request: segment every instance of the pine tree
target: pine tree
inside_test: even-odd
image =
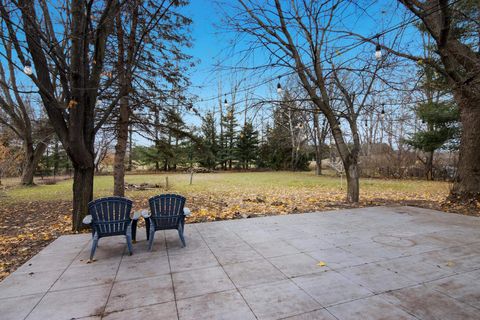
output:
[[[406,140],[405,142],[410,145],[427,153],[427,156],[424,162],[426,169],[426,175],[428,180],[433,180],[433,157],[435,151],[445,146],[446,143],[458,136],[459,128],[458,129],[459,113],[458,109],[455,104],[444,102],[430,102],[417,105],[415,112],[425,125],[425,128],[413,134],[411,138]]]
[[[251,163],[257,159],[258,149],[258,131],[254,130],[253,124],[250,122],[246,122],[239,135],[237,139],[236,152],[236,157],[239,161],[243,169],[248,169]]]
[[[238,124],[235,115],[235,109],[234,104],[227,106],[226,114],[223,118],[224,130],[222,139],[224,144],[222,150],[221,154],[222,156],[221,161],[226,163],[228,165],[228,169],[232,169],[235,158],[236,139],[237,137],[236,132]]]
[[[212,112],[208,112],[203,119],[201,127],[201,131],[202,137],[200,141],[201,142],[199,160],[200,164],[210,169],[214,169],[217,163],[217,159],[219,148],[217,140],[216,125],[214,116]]]

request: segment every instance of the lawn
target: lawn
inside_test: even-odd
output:
[[[283,214],[345,208],[354,206],[344,202],[346,189],[345,180],[333,175],[316,176],[311,172],[250,172],[246,173],[219,173],[197,174],[193,175],[193,184],[189,185],[190,175],[185,173],[171,174],[127,175],[126,179],[128,183],[138,185],[142,183],[157,184],[158,188],[143,190],[128,190],[126,196],[134,200],[134,210],[147,207],[147,200],[152,195],[169,192],[185,195],[193,214],[188,222],[196,222],[249,217],[261,215]],[[52,185],[38,185],[34,187],[14,187],[10,186],[0,192],[0,279],[7,275],[59,235],[70,232],[71,218],[72,179],[59,181]],[[397,180],[361,179],[361,201],[355,207],[376,205],[405,204],[442,209],[443,202],[449,192],[450,184],[443,182],[432,182],[417,180]],[[95,180],[94,192],[96,197],[112,195],[113,187],[113,176],[97,176]],[[169,186],[166,190],[166,177],[168,177]]]
[[[127,191],[126,196],[135,199],[139,199],[167,191],[191,196],[208,193],[211,197],[218,198],[228,194],[235,195],[275,195],[282,196],[284,192],[302,193],[317,194],[320,200],[325,198],[322,194],[335,195],[331,200],[342,200],[346,188],[345,181],[328,173],[322,176],[316,176],[311,172],[238,172],[234,173],[219,173],[195,174],[193,178],[193,184],[190,186],[190,175],[183,173],[155,174],[145,175],[126,175],[126,182],[138,185],[142,183],[156,184],[160,187],[149,190],[139,190]],[[437,197],[445,197],[450,187],[450,183],[418,180],[399,180],[361,179],[361,197],[366,197],[368,201],[372,196],[382,198],[391,198],[392,194],[396,194],[393,200],[437,200]],[[56,184],[40,185],[33,187],[14,187],[7,181],[8,188],[0,194],[3,203],[11,204],[34,201],[47,202],[55,200],[72,200],[72,179],[58,181]],[[99,197],[111,195],[113,191],[113,176],[96,176],[94,186],[94,196]],[[169,189],[166,191],[166,178],[168,178]]]

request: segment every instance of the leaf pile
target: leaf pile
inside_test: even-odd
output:
[[[0,280],[8,275],[59,236],[71,232],[71,203],[68,201],[51,201],[49,202],[35,202],[21,203],[14,205],[0,206]]]

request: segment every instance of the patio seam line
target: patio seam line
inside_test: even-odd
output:
[[[297,314],[284,317],[275,319],[278,320],[288,320],[289,318],[303,315],[307,315],[307,314],[322,310],[326,311],[327,313],[331,315],[334,319],[341,320],[334,315],[328,310],[327,311],[326,307],[322,307],[311,311],[304,312]]]
[[[115,280],[117,276],[125,253],[126,247],[124,247],[120,260],[119,264],[118,264],[116,272],[112,282],[110,288],[107,298],[103,307],[103,309],[100,315],[100,318],[103,318],[104,313],[105,315],[106,308],[108,304],[113,288],[114,284],[115,284]],[[133,253],[132,254],[133,256]]]
[[[167,301],[163,301],[165,302],[147,304],[140,307],[137,306],[133,307],[129,307],[109,312],[105,313],[107,314],[101,315],[102,320],[105,316],[108,316],[112,314],[119,313],[125,311],[133,310],[145,307],[149,307],[159,305],[170,303],[174,302],[174,300],[171,300]],[[89,320],[92,316],[83,316],[85,317],[76,318],[74,319],[79,319],[77,320],[88,318]],[[93,315],[93,318],[94,317],[99,315]]]
[[[212,250],[209,245],[205,240],[202,233],[200,232],[199,231],[200,236],[205,243],[212,254],[215,258],[222,269],[222,270],[226,275],[229,279],[235,288],[235,289],[239,294],[242,298],[245,303],[256,319],[259,319],[255,312],[254,312],[252,308],[240,291],[236,284],[234,282],[230,277],[228,273],[225,270],[223,266],[220,262],[218,258]],[[243,239],[239,237],[240,240],[246,243]]]
[[[177,319],[180,319],[177,303],[174,281],[173,280],[173,276],[171,267],[170,258],[168,247],[168,245],[166,233],[167,232],[163,231],[165,244],[165,248],[167,255],[167,259],[169,266],[169,273],[172,286],[172,289],[175,306],[176,311]]]
[[[339,273],[339,274],[347,279],[352,282],[363,287],[371,292],[375,295],[377,295],[385,293],[402,289],[409,288],[423,284],[424,283],[420,282],[410,285],[405,286],[398,288],[383,291],[379,292],[378,293],[373,291],[374,290],[365,285],[353,279],[352,279],[346,275],[342,274],[336,270],[334,269],[330,269],[333,271]],[[380,267],[388,271],[392,272],[394,271],[392,271],[381,266]],[[348,269],[353,267],[344,267],[346,268],[341,268],[344,269]],[[400,276],[408,280],[412,279],[406,278],[404,276]],[[377,263],[375,262],[371,262],[375,264]],[[395,272],[394,273],[398,274],[399,273]],[[368,262],[367,264],[364,265],[368,265]],[[414,280],[412,280],[412,281],[416,281]]]
[[[247,246],[248,245],[264,259],[282,274],[292,283],[298,288],[302,291],[314,301],[319,304],[320,307],[326,310],[326,308],[317,300],[292,280],[292,277],[287,276],[284,272],[283,272],[268,259],[265,257],[252,246],[247,242]],[[299,314],[297,314],[293,315],[287,316],[287,318],[290,317],[298,315]],[[282,281],[286,281],[284,280],[281,280],[278,282]],[[275,283],[275,281],[273,282],[269,282],[271,283]],[[235,231],[232,232],[236,233]],[[327,311],[331,314],[328,310]],[[321,271],[324,272],[326,271]],[[254,286],[249,286],[252,287]]]
[[[90,240],[89,240],[81,247],[79,251],[71,261],[69,264],[62,272],[58,277],[47,290],[48,291],[44,292],[38,302],[35,304],[24,318],[24,320],[28,318],[33,311],[40,303],[43,299],[50,291],[50,290],[63,275],[68,269],[87,246],[90,242]],[[51,242],[47,247],[56,240],[63,236],[60,236],[60,237]]]
[[[458,301],[459,302],[470,306],[476,309],[480,310],[480,308],[479,306],[475,306],[469,303],[470,302],[463,301],[458,298],[452,296],[444,292],[439,290],[439,289],[428,287],[428,289],[435,291],[451,298]],[[451,277],[461,275],[465,274],[463,273],[472,272],[470,271],[466,271],[468,272],[454,274],[450,275],[440,278],[427,281],[421,284],[423,285],[427,284],[428,286],[428,283],[436,281],[445,279]],[[480,270],[480,269],[476,269],[472,271]]]
[[[414,318],[419,320],[423,320],[416,315],[412,313],[401,305],[397,305],[387,300],[380,296],[381,295],[386,294],[384,293],[392,292],[404,289],[405,288],[401,288],[399,289],[391,290],[376,294],[371,295],[371,296],[359,298],[348,301],[343,302],[336,304],[331,305],[327,307],[324,308],[337,319],[339,319],[333,315],[328,308],[330,308],[357,301],[363,300],[368,298],[377,297],[386,303],[393,306],[394,307],[399,309],[410,315]]]

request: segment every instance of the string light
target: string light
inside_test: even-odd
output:
[[[379,43],[377,43],[375,53],[375,57],[377,61],[381,60],[382,58],[382,54],[381,47]]]
[[[31,74],[32,76],[33,72],[30,61],[28,59],[25,63],[24,68],[23,70],[25,74],[30,76]]]
[[[381,116],[382,118],[382,120],[385,116],[384,104],[382,104]]]
[[[227,99],[225,99],[224,102],[224,106],[226,109],[229,105]]]
[[[280,76],[278,77],[279,81],[277,84],[277,93],[280,94],[282,93],[282,87],[280,83],[280,78],[281,78]]]

